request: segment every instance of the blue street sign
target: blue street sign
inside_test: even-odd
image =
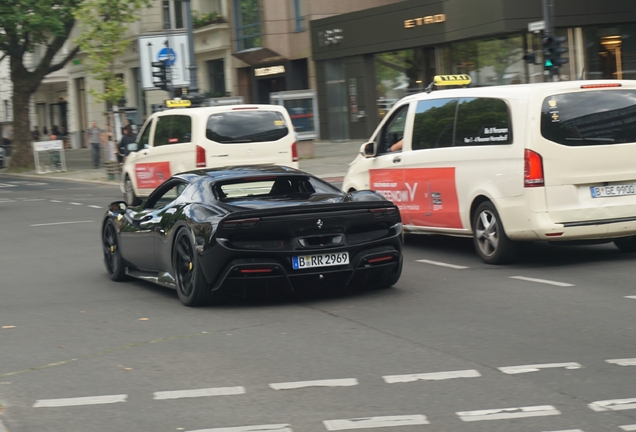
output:
[[[160,50],[156,58],[160,61],[164,61],[165,59],[166,65],[167,66],[171,66],[175,63],[176,59],[176,54],[174,50],[170,48],[167,47]]]

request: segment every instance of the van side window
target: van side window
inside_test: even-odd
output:
[[[503,100],[492,98],[461,98],[459,102],[457,113],[457,122],[455,138],[455,146],[495,145],[512,144],[512,134],[510,117],[507,105]]]
[[[155,130],[154,147],[158,146],[192,142],[191,141],[191,133],[192,129],[191,124],[191,117],[186,115],[170,115],[166,116],[157,117],[157,125]]]
[[[386,123],[378,137],[379,140],[378,145],[378,154],[386,153],[390,152],[390,147],[394,144],[403,139],[408,109],[408,104],[398,109]]]
[[[453,134],[457,103],[457,99],[453,98],[444,98],[446,99],[423,100],[418,102],[414,122],[412,145],[412,150],[447,147],[453,146]]]
[[[142,132],[138,137],[137,142],[137,151],[143,149],[147,146],[149,145],[149,140],[152,123],[153,122],[148,122],[145,128]]]

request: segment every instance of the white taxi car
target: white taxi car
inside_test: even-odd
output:
[[[126,157],[122,170],[120,187],[128,204],[137,205],[158,186],[174,174],[198,168],[261,164],[275,164],[299,168],[296,137],[290,116],[284,107],[275,105],[229,105],[215,107],[177,108],[154,113],[148,118],[137,137],[136,142],[128,145],[129,153]],[[190,102],[185,100],[167,101],[166,106],[183,106]]]
[[[445,89],[407,96],[398,102],[387,115],[348,169],[343,185],[344,191],[374,189],[400,206],[405,232],[473,237],[477,253],[486,263],[497,264],[514,259],[519,241],[613,241],[620,250],[633,252],[636,248],[636,81],[574,81],[475,88]],[[449,78],[444,81],[436,76],[436,83],[447,85]],[[470,77],[460,76],[464,84]],[[401,145],[399,152],[389,150]]]

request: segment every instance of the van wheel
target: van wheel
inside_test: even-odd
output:
[[[484,262],[488,264],[501,264],[513,261],[516,257],[518,250],[518,245],[507,237],[495,206],[491,202],[487,201],[480,204],[473,215],[474,244],[477,253]]]
[[[132,183],[129,176],[126,174],[124,185],[124,199],[128,205],[132,206],[136,206],[141,204],[141,200],[135,195]]]
[[[618,249],[622,252],[629,253],[636,252],[636,236],[628,236],[630,237],[625,237],[614,240],[614,243]]]

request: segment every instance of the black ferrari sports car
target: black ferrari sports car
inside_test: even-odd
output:
[[[213,302],[221,293],[242,296],[297,292],[301,290],[354,287],[384,288],[394,285],[401,275],[403,231],[398,207],[373,191],[346,193],[310,174],[287,167],[261,165],[197,170],[175,175],[160,186],[138,207],[128,207],[124,201],[111,202],[102,223],[102,240],[105,265],[111,279],[119,281],[131,276],[176,289],[180,300],[188,307]]]

